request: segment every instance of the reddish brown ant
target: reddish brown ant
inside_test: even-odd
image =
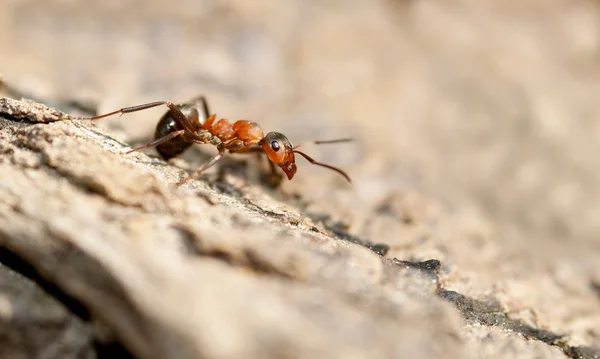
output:
[[[181,154],[194,143],[203,144],[209,143],[217,147],[219,153],[212,158],[196,172],[196,176],[200,175],[223,157],[227,150],[231,153],[244,153],[260,151],[264,152],[270,161],[273,170],[273,165],[279,166],[291,181],[296,171],[296,167],[294,154],[299,154],[311,163],[337,172],[350,182],[350,177],[342,170],[332,166],[318,162],[302,152],[297,150],[298,146],[293,146],[289,140],[283,134],[276,132],[270,132],[265,136],[260,126],[255,122],[239,120],[232,124],[226,119],[217,120],[214,114],[209,116],[208,102],[202,96],[193,100],[189,103],[177,104],[165,101],[160,101],[124,108],[105,114],[82,119],[89,120],[95,120],[117,114],[124,114],[143,110],[159,106],[166,105],[169,109],[158,122],[153,141],[143,146],[132,149],[125,154],[149,148],[155,147],[163,159],[167,160]],[[330,141],[315,141],[315,144],[345,142],[351,139],[341,139]],[[193,174],[176,184],[181,185],[192,179]]]

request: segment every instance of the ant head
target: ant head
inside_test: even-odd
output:
[[[296,167],[293,149],[294,149],[290,141],[283,134],[276,132],[270,132],[262,139],[260,143],[264,152],[265,152],[270,161],[279,166],[286,174],[289,180],[291,180],[296,172],[297,167]]]
[[[349,176],[343,171],[335,167],[325,164],[316,161],[303,152],[297,150],[299,146],[292,146],[291,142],[282,134],[277,132],[269,132],[259,143],[271,162],[279,166],[286,174],[289,180],[291,180],[295,174],[297,169],[295,162],[295,153],[299,154],[312,164],[330,169],[337,172],[350,182],[352,181]],[[315,144],[345,142],[352,140],[350,139],[338,139],[340,140],[328,141],[315,141]]]

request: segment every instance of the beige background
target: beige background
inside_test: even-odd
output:
[[[326,213],[349,224],[351,233],[394,246],[389,255],[405,259],[443,258],[448,286],[474,296],[499,298],[511,314],[536,325],[572,334],[574,344],[600,345],[600,301],[591,284],[600,281],[600,123],[599,86],[600,64],[600,9],[595,1],[491,1],[487,0],[411,1],[376,0],[368,1],[245,0],[213,1],[2,1],[0,15],[0,70],[6,81],[33,96],[49,99],[77,99],[97,102],[101,112],[148,101],[163,100],[183,101],[202,92],[209,97],[213,111],[230,119],[243,118],[259,122],[266,131],[283,131],[293,142],[351,136],[358,140],[353,144],[305,148],[318,159],[347,169],[355,183],[350,187],[334,174],[300,161],[298,177],[283,186],[283,193],[299,193],[308,213]],[[120,140],[137,144],[149,139],[162,110],[154,110],[97,123]],[[410,219],[391,219],[382,214],[391,205]],[[197,151],[184,158],[197,162]]]

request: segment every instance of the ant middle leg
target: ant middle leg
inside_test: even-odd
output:
[[[178,187],[186,183],[191,180],[195,177],[200,176],[203,172],[211,167],[221,159],[223,158],[225,154],[225,150],[226,150],[224,146],[220,146],[218,147],[219,153],[212,158],[206,163],[194,174],[190,175],[179,182],[178,182],[176,186]]]

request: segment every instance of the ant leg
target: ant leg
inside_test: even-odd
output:
[[[225,148],[223,147],[219,147],[219,153],[208,161],[208,162],[201,167],[195,174],[191,175],[184,179],[179,182],[176,186],[178,187],[186,183],[195,177],[201,175],[203,172],[211,167],[222,158],[224,157],[225,153]]]
[[[107,117],[112,115],[129,113],[143,110],[163,105],[166,105],[171,111],[172,118],[183,128],[189,137],[201,143],[206,141],[196,133],[191,122],[181,111],[176,105],[168,101],[159,101],[123,108],[106,114],[84,118],[80,118],[83,120],[95,120]],[[206,101],[202,100],[204,103],[206,106]]]
[[[269,180],[269,185],[274,188],[279,187],[282,181],[283,177],[281,173],[277,171],[276,165],[267,158],[268,164],[269,162],[271,172]]]
[[[122,114],[134,112],[151,108],[166,104],[168,103],[164,101],[160,101],[156,102],[148,103],[145,104],[134,106],[124,108],[108,113],[101,115],[84,118],[81,119],[85,120],[95,120],[103,118],[114,115],[119,113]]]
[[[266,159],[270,167],[270,176],[266,180],[269,186],[275,188],[281,184],[283,177],[282,173],[277,170],[277,166],[271,161],[268,158],[265,154],[261,146],[254,146],[245,148],[243,153],[256,153],[262,158]]]
[[[202,95],[201,100],[203,107],[203,111],[205,115],[205,119],[206,119],[210,116],[210,112],[209,109],[208,104],[205,98]]]
[[[184,129],[179,131],[175,131],[170,133],[167,135],[157,139],[143,146],[138,147],[124,153],[128,154],[157,146],[170,140],[185,133]]]
[[[210,115],[209,106],[208,108],[208,103],[205,97],[201,95],[194,98],[190,101],[199,111],[199,114],[204,117],[199,122],[203,123],[207,120]]]

